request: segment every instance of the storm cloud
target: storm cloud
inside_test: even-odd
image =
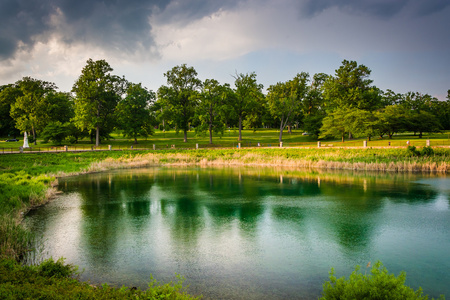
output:
[[[303,16],[312,17],[317,15],[330,8],[334,7],[350,13],[360,13],[382,19],[388,19],[398,14],[402,11],[409,11],[412,15],[419,16],[423,16],[437,12],[445,8],[450,5],[449,1],[443,0],[429,0],[425,1],[417,0],[305,0],[301,6],[301,13]]]
[[[239,1],[218,1],[196,0],[183,1],[151,0],[113,0],[109,1],[91,0],[2,0],[0,4],[0,60],[10,59],[19,50],[29,50],[38,42],[45,42],[50,37],[57,34],[59,40],[67,44],[78,42],[92,44],[108,50],[132,53],[137,49],[144,51],[155,46],[154,40],[151,34],[151,28],[150,18],[155,17],[161,22],[186,22],[206,16],[225,8],[230,8],[236,5]]]

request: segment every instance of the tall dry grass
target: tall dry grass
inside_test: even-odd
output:
[[[431,172],[448,173],[450,165],[450,161],[445,158],[437,161],[425,158],[401,158],[396,161],[387,161],[387,162],[375,160],[370,161],[357,161],[357,154],[349,153],[343,157],[342,153],[337,151],[326,153],[319,158],[311,154],[302,156],[278,155],[269,155],[253,151],[238,151],[231,153],[222,154],[218,151],[215,155],[211,155],[210,151],[204,155],[195,151],[190,152],[172,153],[153,153],[141,154],[134,156],[126,156],[118,158],[108,158],[102,161],[92,163],[87,170],[87,172],[96,172],[110,169],[131,168],[136,168],[160,165],[200,165],[204,166],[237,165],[272,166],[279,166],[303,168],[338,169],[375,171],[406,172]]]

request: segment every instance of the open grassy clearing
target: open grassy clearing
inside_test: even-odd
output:
[[[171,131],[163,132],[159,130],[155,131],[154,135],[146,139],[138,139],[138,144],[134,144],[134,140],[125,138],[119,133],[112,134],[111,139],[102,142],[101,146],[95,148],[89,139],[84,139],[75,144],[68,144],[68,151],[87,150],[106,150],[110,144],[113,149],[145,149],[153,149],[153,145],[158,149],[165,149],[172,148],[172,144],[176,148],[191,149],[195,149],[197,144],[202,148],[220,147],[221,148],[236,148],[238,145],[238,131],[235,129],[226,130],[223,135],[214,136],[212,145],[210,145],[207,135],[196,135],[195,131],[188,132],[188,142],[184,144],[182,132],[176,134],[176,131]],[[430,140],[431,146],[450,146],[450,132],[425,135],[420,139],[418,135],[408,134],[399,134],[394,136],[393,139],[375,137],[368,141],[368,147],[406,147],[409,140],[411,146],[422,147],[426,145],[426,140]],[[243,130],[243,139],[240,143],[242,148],[249,147],[279,147],[278,136],[278,130],[272,129],[260,129],[256,131],[248,130]],[[291,134],[285,132],[283,136],[283,147],[317,147],[317,139],[310,136],[301,135],[303,131],[293,130]],[[347,140],[343,143],[339,140],[320,140],[323,147],[363,147],[364,138],[355,139]],[[62,145],[57,145],[53,143],[44,143],[38,139],[36,147],[30,143],[31,150],[36,151],[59,151],[63,150]],[[0,143],[0,153],[9,153],[18,150],[23,144],[23,137],[17,142],[4,142],[4,137]]]

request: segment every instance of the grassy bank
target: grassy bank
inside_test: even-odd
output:
[[[74,291],[69,297],[61,297],[65,299],[81,294],[83,299],[103,299],[136,297],[136,291],[106,287],[98,289],[72,279],[74,273],[70,272],[60,280],[39,271],[39,267],[25,267],[15,263],[25,257],[35,243],[32,235],[20,226],[21,215],[32,207],[45,203],[56,191],[52,187],[57,181],[57,177],[112,169],[171,164],[172,165],[254,165],[299,168],[305,167],[310,168],[391,171],[392,172],[433,172],[448,173],[450,169],[450,148],[436,148],[432,150],[397,148],[376,149],[364,148],[355,149],[327,148],[275,148],[271,149],[255,148],[253,149],[219,149],[142,151],[132,150],[72,153],[68,152],[58,153],[18,154],[0,155],[0,274],[10,274],[2,277],[0,284],[0,293],[11,293],[13,300],[16,292],[23,289],[45,290],[44,286],[52,286],[47,292],[58,294],[61,285],[65,291]],[[155,293],[169,288],[169,286],[153,284],[151,288]],[[180,285],[169,285],[176,290],[173,297],[189,297],[178,292]],[[11,274],[21,274],[16,281],[7,281]],[[56,261],[48,263],[55,268],[61,268]],[[41,294],[26,294],[30,298],[39,298]],[[146,297],[143,291],[142,298]]]

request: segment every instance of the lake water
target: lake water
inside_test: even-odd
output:
[[[306,171],[266,168],[162,168],[123,170],[59,179],[59,187],[63,194],[45,206],[29,212],[24,224],[45,238],[45,256],[65,257],[67,263],[77,264],[83,271],[81,279],[97,283],[101,282],[145,288],[150,279],[150,274],[159,281],[167,282],[175,279],[175,273],[183,275],[189,292],[196,295],[203,294],[205,299],[317,299],[332,266],[338,276],[348,276],[356,265],[361,265],[364,273],[368,262],[382,261],[389,271],[398,275],[403,269],[407,274],[407,284],[417,289],[420,285],[426,294],[436,297],[440,294],[450,295],[450,178],[445,176],[377,173]]]

